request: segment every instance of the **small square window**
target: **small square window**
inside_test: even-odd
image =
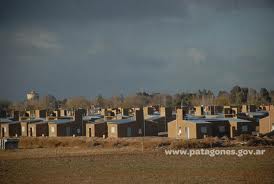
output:
[[[206,134],[207,132],[207,127],[201,127],[201,133]]]
[[[247,125],[243,125],[242,128],[242,132],[247,132],[248,130],[248,126]]]
[[[225,131],[225,126],[219,126],[219,131],[220,133],[224,133]]]

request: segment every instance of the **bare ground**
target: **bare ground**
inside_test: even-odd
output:
[[[21,149],[13,151],[0,151],[0,184],[23,183],[274,183],[274,147],[258,149],[266,149],[265,155],[261,156],[246,156],[241,158],[234,156],[219,156],[215,157],[201,156],[195,156],[191,157],[183,156],[165,156],[163,149],[155,150],[146,150],[142,153],[140,147],[102,148],[98,147],[92,148],[67,147],[47,148]],[[247,149],[257,149],[255,148],[247,147]]]

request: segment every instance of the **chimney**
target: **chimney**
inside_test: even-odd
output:
[[[73,119],[76,121],[81,122],[83,117],[86,113],[86,110],[84,109],[78,109],[76,110],[75,110]]]
[[[168,118],[172,118],[172,108],[164,107],[160,107],[160,116],[165,116],[168,120]]]
[[[141,110],[135,110],[135,113],[136,121],[138,124],[138,128],[141,128],[143,131],[144,121],[144,114],[143,109],[139,109]]]
[[[143,107],[143,110],[144,116],[153,115],[154,110],[153,107]]]
[[[185,119],[186,111],[187,110],[181,109],[177,109],[176,114],[176,119],[181,120]]]

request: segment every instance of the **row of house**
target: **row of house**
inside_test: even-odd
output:
[[[64,136],[81,135],[83,127],[82,125],[83,119],[82,119],[86,111],[82,109],[78,109],[70,113],[69,116],[62,116],[60,115],[66,111],[54,111],[49,113],[42,110],[30,111],[26,111],[21,117],[20,113],[16,112],[14,118],[1,118],[0,121],[1,137],[7,137],[30,136],[50,136],[54,137],[59,136]]]
[[[33,136],[48,136],[52,137],[63,136],[76,136],[99,137],[111,137],[115,138],[122,137],[153,136],[167,136],[171,138],[193,139],[191,138],[199,139],[208,136],[220,136],[234,137],[243,134],[267,133],[273,130],[274,118],[274,110],[273,106],[262,106],[258,110],[252,106],[244,106],[240,107],[232,106],[198,106],[194,107],[183,107],[178,109],[174,109],[165,107],[156,108],[154,107],[134,108],[129,109],[121,108],[100,109],[97,114],[87,115],[87,111],[83,109],[71,110],[60,109],[51,112],[43,110],[27,111],[22,113],[14,112],[12,118],[4,118],[0,119],[0,137]]]

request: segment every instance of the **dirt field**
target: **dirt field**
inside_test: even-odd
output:
[[[21,149],[14,151],[0,151],[0,184],[23,183],[120,183],[274,183],[274,147],[266,148],[266,152],[264,156],[246,156],[241,158],[234,156],[221,156],[212,158],[207,156],[195,156],[191,157],[183,156],[166,156],[163,150],[154,151],[145,151],[143,154],[140,149],[132,148],[111,148],[107,149],[95,148],[47,148]],[[250,147],[246,149],[255,149]]]

